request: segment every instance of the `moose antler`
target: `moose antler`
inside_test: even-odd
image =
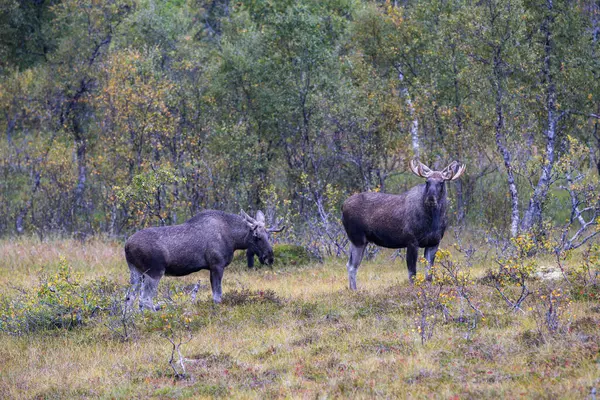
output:
[[[269,232],[279,232],[283,231],[286,227],[285,225],[280,227],[280,225],[283,221],[283,218],[280,218],[275,225],[275,227],[271,227],[266,230]]]
[[[451,162],[442,172],[442,174],[445,180],[455,180],[459,178],[463,173],[465,171],[466,165],[460,163],[456,161]]]
[[[249,226],[253,229],[257,226],[258,222],[253,218],[251,217],[242,209],[240,213],[240,214],[244,219]]]
[[[430,168],[415,159],[414,159],[410,161],[409,166],[412,172],[416,175],[424,178],[428,178],[433,172]]]

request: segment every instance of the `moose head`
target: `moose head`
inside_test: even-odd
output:
[[[442,203],[446,197],[446,187],[445,182],[458,179],[462,175],[465,170],[465,164],[461,164],[456,161],[454,161],[441,171],[434,171],[417,160],[412,160],[410,163],[410,168],[413,173],[418,176],[426,179],[425,191],[423,198],[423,202],[425,206],[437,208]]]
[[[265,217],[262,211],[257,211],[255,219],[251,217],[242,210],[241,211],[241,215],[250,229],[251,235],[248,242],[248,248],[252,253],[257,255],[261,264],[272,265],[274,258],[272,247],[269,241],[269,233],[282,231],[286,227],[279,227],[281,220],[277,223],[277,227],[267,228],[265,226]]]

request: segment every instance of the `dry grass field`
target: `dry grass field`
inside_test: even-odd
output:
[[[383,251],[373,260],[364,262],[358,273],[359,292],[348,291],[344,258],[324,262],[292,263],[248,270],[240,261],[227,267],[223,283],[224,302],[213,306],[206,271],[182,278],[165,278],[160,282],[158,300],[164,307],[156,313],[123,313],[122,306],[128,275],[120,243],[100,240],[81,242],[65,240],[42,242],[30,238],[0,241],[0,399],[44,398],[353,398],[507,398],[590,399],[593,388],[600,388],[600,309],[597,282],[576,283],[575,274],[549,281],[529,276],[526,289],[532,292],[517,310],[512,310],[484,276],[497,265],[490,257],[475,256],[469,269],[458,253],[455,262],[468,278],[460,282],[447,278],[409,285],[404,260],[391,258],[392,253]],[[196,304],[189,301],[189,289],[200,279],[202,284]],[[505,296],[519,296],[518,283],[508,282]],[[551,257],[540,256],[534,260],[537,268],[553,263]],[[583,256],[579,254],[566,262],[574,267]]]

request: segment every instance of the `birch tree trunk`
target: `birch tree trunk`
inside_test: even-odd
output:
[[[545,158],[540,177],[534,189],[534,193],[531,197],[522,222],[522,229],[526,231],[532,229],[536,224],[540,224],[542,219],[542,206],[547,197],[548,192],[551,182],[553,169],[556,159],[556,146],[557,122],[559,118],[556,114],[556,88],[551,69],[551,58],[554,51],[554,45],[552,35],[552,29],[551,24],[555,21],[551,14],[553,10],[553,4],[552,0],[547,0],[547,14],[542,25],[542,29],[545,34],[544,52],[545,51],[543,68],[542,72],[545,79],[546,87],[546,99],[547,125],[544,134],[546,141],[546,147]]]
[[[511,237],[517,236],[518,232],[520,215],[519,212],[519,197],[514,175],[511,154],[506,144],[504,116],[503,101],[503,90],[502,86],[503,76],[502,67],[503,63],[501,51],[501,47],[497,47],[494,51],[493,68],[493,85],[495,89],[495,110],[496,114],[495,131],[495,139],[498,150],[503,159],[507,174],[507,180],[511,203],[511,218],[510,229]]]
[[[412,120],[410,128],[410,132],[414,156],[416,159],[420,159],[420,146],[418,132],[418,127],[419,125],[418,120],[414,106],[408,90],[404,84],[404,76],[401,65],[398,62],[395,66],[398,73],[398,78],[400,82],[400,92],[405,99],[406,104],[409,110]]]
[[[68,122],[70,132],[73,138],[77,168],[77,182],[73,190],[73,200],[70,211],[70,230],[75,232],[78,228],[78,218],[81,214],[87,221],[87,207],[85,207],[85,193],[87,177],[87,146],[85,134],[81,121],[84,117],[85,107],[80,101],[88,91],[88,81],[81,79],[80,86],[68,101],[65,109],[61,117],[61,125],[65,126]]]
[[[452,46],[452,63],[453,75],[454,97],[454,104],[456,111],[455,116],[455,120],[457,131],[457,137],[462,137],[464,131],[463,126],[463,112],[460,94],[458,76],[459,73],[456,62],[455,46]],[[466,207],[463,186],[463,180],[461,179],[455,181],[457,203],[457,222],[462,223],[466,214]],[[460,160],[460,145],[457,145],[454,152],[456,157]]]
[[[589,13],[591,21],[592,50],[592,60],[598,60],[598,55],[596,51],[600,37],[600,1],[596,4],[591,4],[590,6]],[[596,148],[599,152],[599,155],[596,159],[594,156],[595,165],[598,173],[600,176],[600,134],[599,129],[600,129],[598,120],[594,121],[593,136],[596,142]],[[595,68],[592,72],[594,77],[596,80],[600,79],[600,75]],[[600,114],[600,104],[596,111],[599,116]]]

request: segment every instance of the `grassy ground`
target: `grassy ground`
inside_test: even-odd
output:
[[[408,398],[586,398],[594,386],[600,388],[600,307],[597,300],[572,296],[560,313],[562,330],[551,335],[543,330],[543,310],[532,295],[519,312],[510,311],[494,291],[479,279],[491,262],[480,258],[473,268],[474,283],[470,287],[471,298],[485,317],[467,321],[457,316],[468,315],[468,308],[458,296],[449,301],[450,316],[438,316],[430,322],[431,338],[423,343],[417,325],[422,315],[416,289],[408,283],[404,260],[390,260],[390,253],[380,253],[376,260],[363,263],[358,274],[359,292],[348,292],[345,260],[336,259],[323,263],[248,270],[240,263],[227,268],[224,279],[224,304],[212,305],[206,271],[182,278],[166,278],[161,282],[159,298],[167,307],[153,315],[136,315],[126,320],[119,316],[118,300],[124,293],[128,276],[120,244],[101,241],[80,242],[63,240],[43,243],[28,239],[0,242],[0,291],[6,301],[40,289],[40,282],[67,264],[73,274],[81,274],[81,287],[101,279],[108,280],[112,291],[101,292],[113,298],[113,305],[87,316],[74,327],[16,332],[0,332],[0,398],[200,398],[205,397],[262,398],[387,397]],[[169,340],[180,341],[186,376],[178,380],[169,362],[172,346]],[[197,303],[190,303],[186,291],[199,279],[203,283]],[[119,322],[129,323],[126,336]],[[182,315],[186,323],[176,323]]]

